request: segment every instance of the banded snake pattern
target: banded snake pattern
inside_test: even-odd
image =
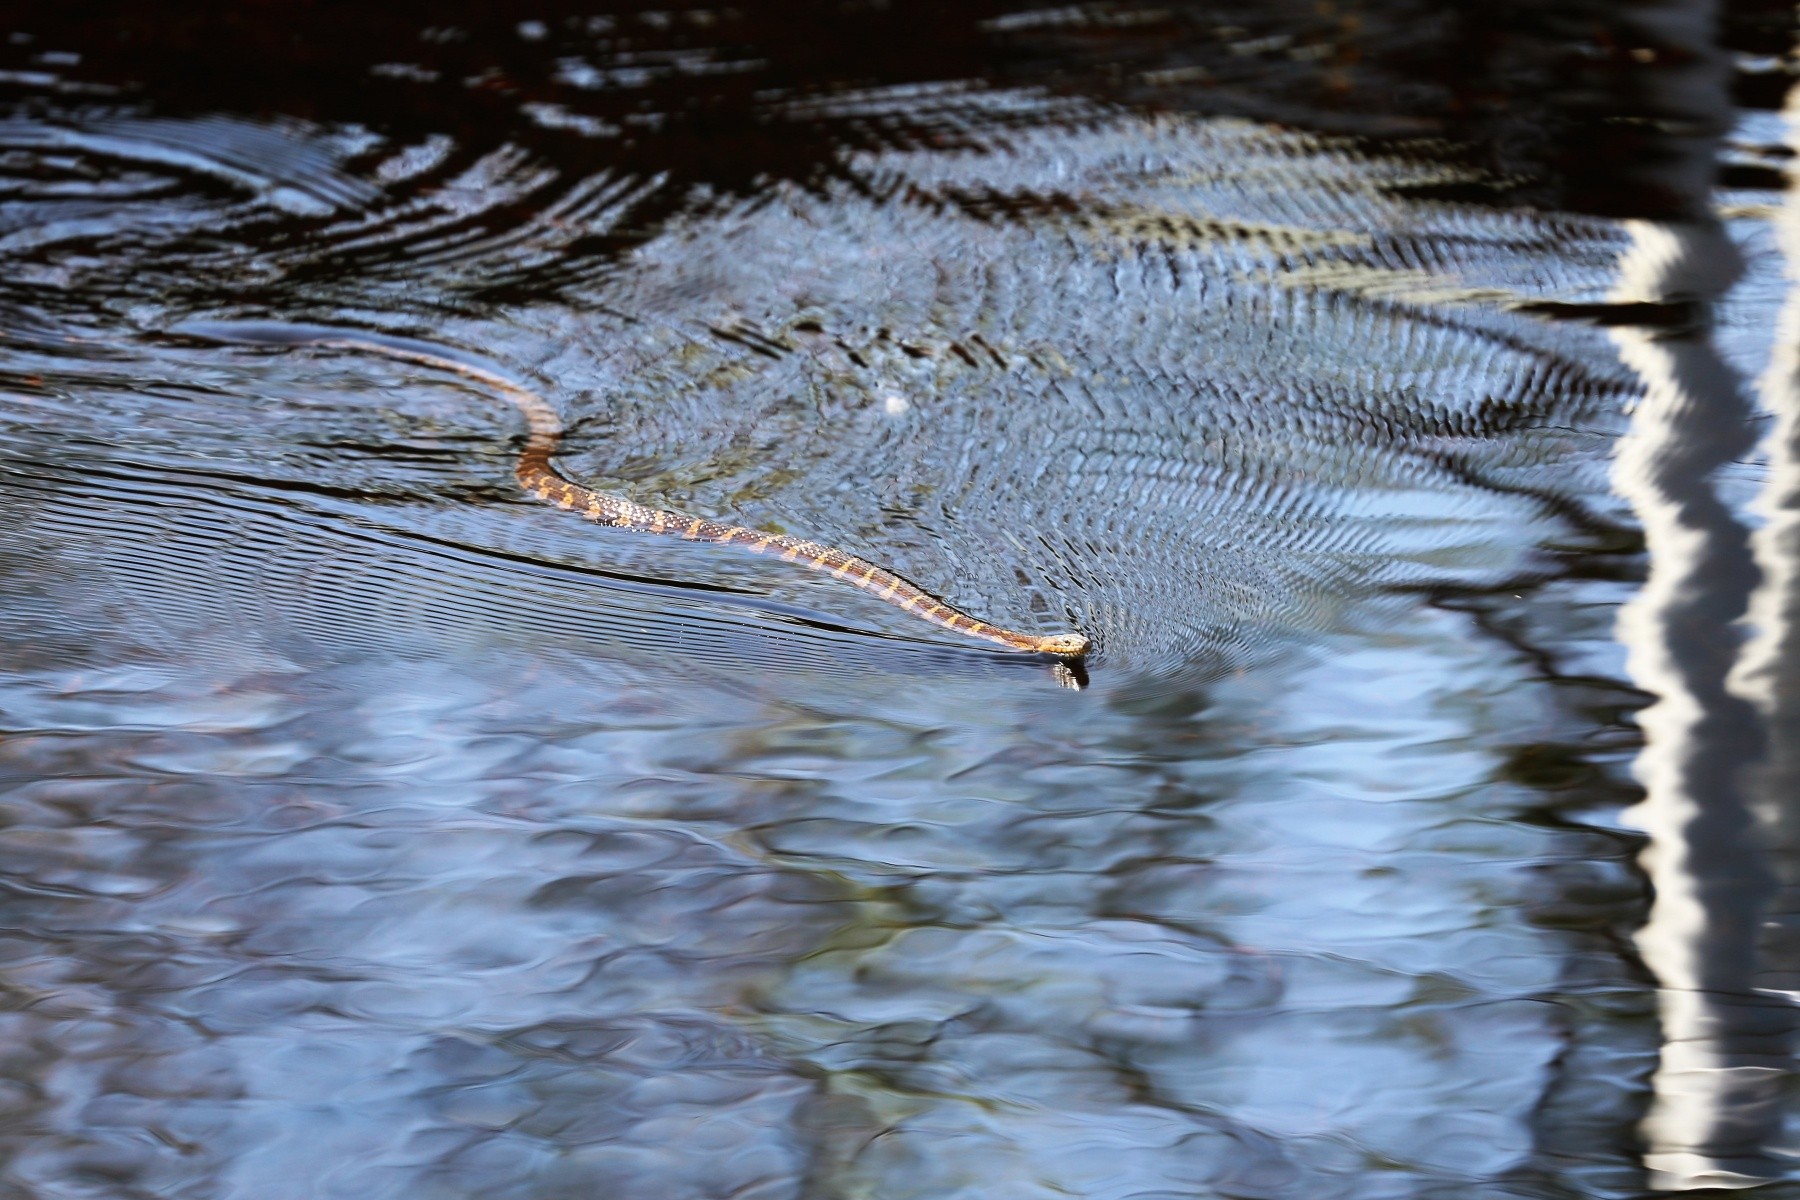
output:
[[[546,502],[604,525],[745,548],[833,576],[934,625],[1017,651],[1079,661],[1091,648],[1090,638],[1078,632],[1037,635],[995,626],[964,613],[885,567],[825,544],[646,506],[618,494],[591,489],[562,475],[553,459],[564,429],[556,409],[543,397],[500,374],[472,364],[402,345],[347,335],[291,335],[277,340],[288,346],[299,345],[374,354],[456,374],[498,392],[524,415],[529,437],[515,464],[515,476],[522,489]]]

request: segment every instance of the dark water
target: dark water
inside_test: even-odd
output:
[[[833,6],[465,12],[454,5],[27,7],[0,25],[0,407],[0,1196],[258,1198],[1619,1197],[1726,1186],[1797,1196],[1789,999],[1800,986],[1800,357],[1787,92],[1791,10],[1594,2],[1575,5]],[[592,527],[516,490],[517,414],[466,378],[347,349],[229,344],[198,335],[251,322],[424,340],[538,386],[565,417],[570,473],[653,504],[834,543],[889,565],[988,621],[1096,637],[1087,690],[1059,688],[1046,663],[959,641],[836,581],[719,548]]]

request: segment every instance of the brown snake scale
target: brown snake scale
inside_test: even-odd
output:
[[[1040,636],[1001,628],[975,619],[879,565],[827,545],[644,506],[622,496],[590,489],[561,476],[552,460],[564,428],[557,413],[547,400],[498,374],[464,362],[398,346],[352,338],[308,338],[305,344],[381,355],[455,373],[499,391],[526,417],[529,438],[515,465],[515,477],[525,490],[545,501],[605,525],[738,546],[832,575],[935,625],[1019,651],[1079,659],[1090,651],[1090,638],[1077,632]]]

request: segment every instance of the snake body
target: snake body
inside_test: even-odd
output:
[[[1075,632],[1036,636],[979,621],[884,567],[831,546],[642,505],[619,495],[590,489],[562,475],[553,459],[564,429],[556,409],[541,396],[495,372],[451,358],[389,342],[341,336],[311,336],[291,331],[275,340],[287,345],[304,344],[380,355],[454,373],[499,392],[523,414],[529,430],[528,439],[514,466],[519,485],[537,498],[605,525],[741,547],[834,576],[926,621],[955,632],[1020,651],[1079,660],[1091,646],[1088,636]]]

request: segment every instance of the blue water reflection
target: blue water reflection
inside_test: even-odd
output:
[[[1767,33],[1740,13],[1599,5],[1579,30],[1560,15],[1086,8],[814,16],[822,53],[796,42],[791,5],[744,11],[368,14],[350,37],[299,12],[273,45],[257,22],[171,23],[104,40],[75,12],[8,41],[0,139],[0,793],[0,1170],[22,1197],[803,1197],[1616,1197],[1720,1185],[1791,1187],[1793,920],[1794,315],[1771,248],[1794,231],[1766,176],[1786,169],[1770,114],[1734,112],[1727,50]],[[1039,663],[963,645],[838,582],[714,547],[594,528],[515,490],[516,414],[461,376],[330,347],[229,344],[192,335],[238,321],[429,341],[534,382],[565,417],[567,470],[654,503],[847,545],[992,618],[1095,634],[1090,688],[1067,691]],[[267,69],[196,74],[191,55]]]

